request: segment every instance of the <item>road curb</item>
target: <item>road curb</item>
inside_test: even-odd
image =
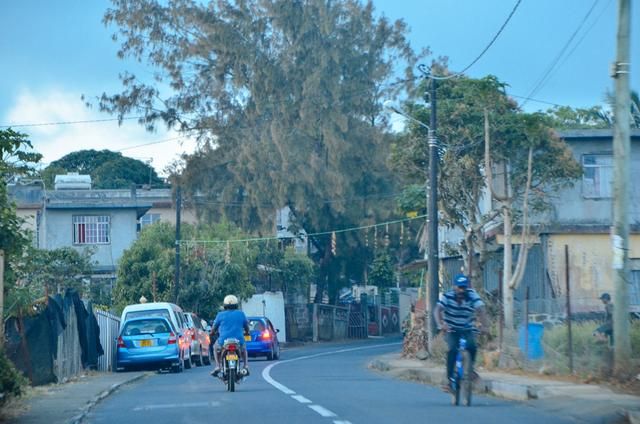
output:
[[[90,401],[87,404],[78,415],[74,416],[69,422],[72,424],[81,424],[82,420],[86,417],[93,407],[113,393],[121,387],[125,385],[133,383],[149,375],[148,373],[142,373],[121,382],[113,384],[106,390],[102,392],[95,397]]]
[[[439,370],[408,368],[395,368],[387,361],[379,358],[369,362],[369,368],[382,372],[390,374],[398,378],[438,386],[445,384],[444,377],[444,372]],[[535,399],[537,391],[535,386],[500,381],[482,378],[481,381],[474,383],[476,391],[490,394],[499,397],[511,400],[524,401],[531,399]]]

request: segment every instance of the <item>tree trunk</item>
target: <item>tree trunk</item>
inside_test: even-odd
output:
[[[503,271],[502,290],[504,298],[503,300],[504,322],[505,327],[510,330],[513,329],[514,321],[513,291],[510,287],[512,272],[512,234],[511,211],[508,207],[504,207],[502,214],[503,218],[504,240],[503,246],[504,250],[503,257]]]
[[[314,303],[322,303],[323,295],[325,288],[328,288],[328,280],[330,273],[330,268],[332,257],[330,246],[330,240],[324,246],[324,253],[323,257],[320,262],[319,277],[317,281],[316,289],[316,293]]]

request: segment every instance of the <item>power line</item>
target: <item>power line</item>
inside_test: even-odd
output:
[[[116,118],[95,119],[91,120],[64,121],[55,122],[37,123],[16,124],[10,125],[0,125],[0,128],[6,128],[29,127],[47,126],[62,125],[84,124],[93,123],[97,123],[129,120],[138,119],[143,118],[139,116],[135,116],[133,117],[123,117],[122,119]]]
[[[462,70],[453,74],[445,76],[428,75],[429,78],[439,80],[446,80],[461,76],[476,63],[480,60],[480,59],[489,49],[494,43],[503,31],[515,13],[522,1],[523,0],[517,0],[517,1],[507,18],[498,31],[491,40],[488,44],[474,60]]]
[[[599,0],[595,0],[575,30],[556,56],[554,58],[543,74],[538,80],[521,106],[522,108],[528,101],[528,99],[536,94],[548,80],[548,78],[574,39],[578,33],[582,28],[593,11]]]
[[[181,136],[177,137],[175,137],[167,139],[145,143],[137,145],[127,147],[115,150],[113,151],[120,152],[125,151],[147,146],[151,145],[160,144],[164,143],[181,139],[185,138]]]
[[[312,233],[304,234],[305,236],[310,237],[329,235],[333,233],[344,233],[385,226],[421,219],[425,218],[427,215],[419,215],[412,217],[380,223],[348,228],[339,230],[334,230]],[[179,240],[178,243],[187,245],[204,244],[240,243],[256,242],[286,239],[294,239],[300,236],[279,237],[277,236],[270,236],[268,237],[262,237],[238,239],[222,240]]]
[[[390,193],[362,196],[355,196],[338,199],[336,198],[319,201],[323,204],[340,203],[344,203],[356,201],[362,201],[380,199],[389,199],[396,198],[402,194],[396,192]],[[205,200],[200,200],[196,199],[189,203],[192,203],[198,205],[212,206],[241,207],[248,205],[247,202],[237,201],[231,201],[227,202],[223,201]],[[255,206],[267,208],[273,207],[273,205],[264,203],[265,204],[252,204],[249,206]]]

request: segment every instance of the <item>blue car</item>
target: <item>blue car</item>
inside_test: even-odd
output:
[[[277,335],[279,330],[274,328],[270,320],[265,317],[248,317],[250,330],[250,336],[245,336],[247,353],[251,357],[265,356],[268,361],[280,358],[280,346]]]
[[[156,316],[134,318],[124,322],[117,341],[116,366],[118,370],[125,370],[131,368],[169,369],[173,372],[181,372],[184,368],[184,359],[179,345],[180,341],[167,318]]]

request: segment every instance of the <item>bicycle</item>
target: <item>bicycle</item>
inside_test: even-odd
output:
[[[452,386],[452,404],[458,407],[462,393],[464,397],[463,401],[465,406],[471,406],[473,379],[473,366],[470,353],[467,349],[467,341],[465,337],[460,337],[458,346],[454,371],[454,376],[451,382]]]

